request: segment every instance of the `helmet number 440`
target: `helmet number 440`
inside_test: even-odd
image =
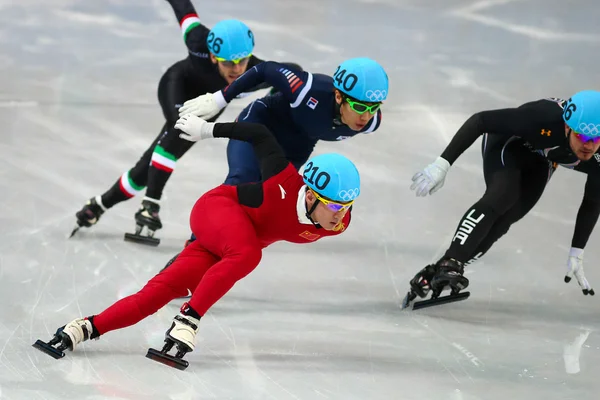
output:
[[[318,190],[322,190],[326,188],[332,177],[325,171],[319,171],[319,167],[314,166],[313,162],[309,162],[304,170],[303,176],[306,181],[312,185],[314,185]]]
[[[357,74],[350,73],[346,75],[347,69],[340,70],[340,66],[339,65],[334,75],[334,79],[338,85],[343,87],[345,91],[349,92],[354,88],[358,80]]]

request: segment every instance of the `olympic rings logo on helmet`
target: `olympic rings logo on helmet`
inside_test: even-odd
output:
[[[360,192],[359,188],[354,188],[352,189],[339,191],[338,196],[339,199],[343,201],[348,202],[353,200],[356,199]]]
[[[385,90],[368,90],[365,94],[366,98],[370,101],[373,102],[380,102],[384,100],[387,96],[387,91]]]
[[[578,133],[581,133],[585,135],[594,136],[598,136],[600,133],[600,124],[586,123],[583,122],[579,124],[578,129]]]
[[[244,51],[239,53],[233,54],[229,56],[230,60],[236,60],[245,58],[249,57],[250,53],[248,51]]]

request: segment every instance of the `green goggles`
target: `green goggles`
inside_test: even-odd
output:
[[[229,67],[230,68],[234,66],[235,65],[240,64],[244,65],[249,61],[252,54],[251,54],[246,57],[238,59],[232,60],[227,60],[224,58],[216,57],[215,55],[216,60],[222,63],[225,67]]]
[[[351,109],[355,112],[361,115],[368,111],[372,114],[374,114],[378,111],[382,104],[383,103],[377,103],[370,106],[366,104],[356,101],[351,100],[350,98],[345,98],[346,102],[349,104]]]

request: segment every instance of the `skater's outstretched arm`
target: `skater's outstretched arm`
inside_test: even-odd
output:
[[[587,180],[585,186],[583,199],[578,212],[572,241],[572,247],[582,249],[584,249],[591,234],[597,222],[600,215],[600,175],[588,174]]]
[[[589,174],[586,182],[584,196],[578,212],[570,252],[567,261],[567,270],[564,281],[568,283],[574,276],[581,288],[584,295],[595,295],[594,290],[585,276],[583,264],[584,249],[600,215],[600,176],[593,174]]]
[[[214,93],[215,97],[219,98],[214,100],[222,107],[241,93],[246,92],[252,88],[264,83],[268,86],[272,86],[276,91],[281,92],[292,105],[309,90],[312,84],[312,74],[305,71],[299,71],[296,64],[290,64],[291,68],[286,65],[272,61],[266,61],[249,69],[241,76],[221,91]]]
[[[282,171],[290,164],[278,142],[268,128],[261,124],[245,122],[230,122],[228,123],[215,123],[213,133],[214,137],[226,138],[249,142],[253,145],[254,151],[260,164],[262,180],[266,180]]]
[[[251,92],[263,89],[273,87],[269,94],[277,93],[280,91],[267,82],[262,82],[249,89],[244,92]],[[285,66],[291,71],[299,72],[303,71],[302,67],[298,64],[290,62],[281,62],[281,65]],[[249,69],[265,61],[258,58],[253,55],[249,63],[248,67]]]
[[[180,26],[184,41],[190,52],[195,55],[204,54],[209,52],[206,41],[209,33],[209,29],[201,23],[194,7],[190,0],[167,0],[172,7]]]
[[[493,135],[518,136],[522,136],[533,129],[535,129],[532,119],[531,111],[527,109],[517,108],[506,108],[479,112],[471,116],[459,129],[451,141],[441,155],[451,166],[481,135],[485,133]]]
[[[226,138],[248,142],[252,144],[256,155],[260,164],[262,180],[266,180],[282,171],[290,164],[274,136],[264,125],[255,123],[243,122],[213,123],[207,122],[203,119],[190,114],[181,116],[174,127],[184,132],[180,137],[192,141],[196,141],[209,138]]]

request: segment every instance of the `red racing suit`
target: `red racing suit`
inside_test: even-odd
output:
[[[91,319],[98,334],[132,325],[157,311],[173,299],[187,295],[189,291],[193,293],[188,305],[202,317],[209,308],[229,291],[237,281],[243,278],[255,269],[262,257],[262,249],[277,241],[286,241],[294,243],[312,243],[326,236],[338,235],[346,230],[350,222],[350,210],[334,231],[328,231],[312,223],[307,216],[305,200],[306,187],[301,177],[292,164],[288,162],[277,142],[266,127],[258,124],[239,122],[235,123],[215,123],[213,136],[251,142],[260,163],[263,181],[233,186],[221,185],[202,195],[193,207],[190,217],[190,226],[197,239],[186,246],[170,266],[154,277],[138,292],[117,302]]]

